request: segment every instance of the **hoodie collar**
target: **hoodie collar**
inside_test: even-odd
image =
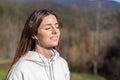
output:
[[[48,59],[41,54],[37,52],[33,51],[28,51],[28,53],[22,58],[28,61],[31,61],[37,63],[41,65],[47,65],[48,63],[48,61],[54,62],[52,61],[57,61],[59,57],[59,53],[54,49],[51,49],[52,56],[51,59]]]

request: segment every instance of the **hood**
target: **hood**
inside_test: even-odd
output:
[[[54,62],[55,62],[60,59],[57,59],[60,57],[58,52],[54,49],[53,50],[52,48],[51,53],[53,56],[52,55],[51,59],[48,59],[41,54],[37,52],[33,51],[28,51],[28,52],[25,56],[24,55],[22,59],[25,59],[23,60],[34,62],[38,64],[43,66],[47,66],[49,61]]]

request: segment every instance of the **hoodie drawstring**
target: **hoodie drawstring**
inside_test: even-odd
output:
[[[44,66],[45,71],[48,78],[48,80],[55,80],[54,70],[53,63],[53,57],[52,59],[47,61],[47,63],[45,62],[45,58],[40,55],[39,56],[40,58],[45,65]],[[49,68],[48,66],[49,72],[49,74],[46,66],[48,62]]]
[[[52,63],[52,68],[53,72],[52,70],[53,74],[53,80],[55,80],[54,70],[53,65],[53,61]]]

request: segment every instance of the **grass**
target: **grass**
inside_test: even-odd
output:
[[[0,80],[5,80],[5,78],[6,78],[9,66],[8,64],[12,61],[9,59],[5,59],[7,58],[0,57]],[[7,65],[6,66],[6,64],[7,64]]]
[[[84,78],[86,79],[84,80],[107,80],[105,78],[98,75],[88,74],[79,74]]]
[[[5,59],[7,58],[0,57],[0,63],[3,63],[11,61],[10,59]]]
[[[7,70],[0,68],[0,80],[5,80],[5,79],[7,75]]]
[[[71,80],[107,80],[103,77],[98,75],[89,74],[83,73],[79,73],[71,72]]]

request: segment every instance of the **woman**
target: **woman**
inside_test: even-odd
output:
[[[18,47],[13,61],[12,66],[7,76],[7,79],[5,80],[70,80],[69,71],[67,63],[64,59],[60,57],[58,51],[57,53],[56,48],[59,42],[60,32],[59,28],[58,19],[56,15],[52,10],[44,9],[39,9],[41,10],[36,10],[30,15],[25,24]]]

